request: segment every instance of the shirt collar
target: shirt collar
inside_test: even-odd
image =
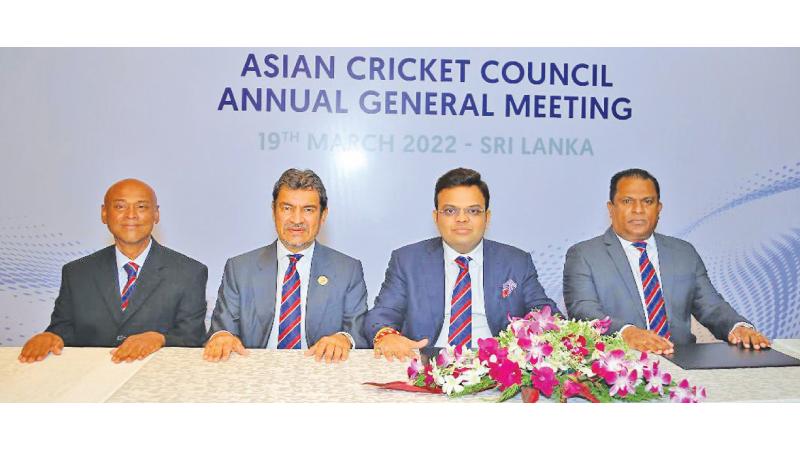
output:
[[[458,256],[470,257],[473,263],[482,264],[483,256],[483,238],[474,249],[468,253],[464,254],[459,253],[451,247],[443,240],[442,241],[443,246],[444,250],[444,256],[446,261],[453,263]]]
[[[122,270],[124,265],[131,261],[128,257],[123,254],[115,244],[116,263],[118,270]],[[147,257],[152,246],[153,240],[151,237],[146,249],[133,261],[141,268],[143,265]]]
[[[647,243],[647,249],[657,248],[655,238],[655,233],[651,233],[653,234],[647,239],[643,241]],[[634,241],[629,241],[618,235],[617,236],[624,249],[634,248],[633,245]]]
[[[279,238],[277,241],[277,256],[279,260],[285,258],[289,255],[297,254],[289,251],[283,244]],[[314,240],[310,246],[303,250],[296,253],[304,256],[299,261],[309,260],[312,258],[316,243]]]

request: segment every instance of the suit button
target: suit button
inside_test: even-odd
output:
[[[124,341],[126,338],[126,336],[122,335],[120,335],[116,337],[116,340],[119,342]]]

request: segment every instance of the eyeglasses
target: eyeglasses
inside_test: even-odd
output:
[[[436,211],[444,216],[451,217],[456,217],[460,215],[462,211],[468,216],[473,217],[477,217],[483,214],[486,211],[480,207],[468,207],[466,208],[448,207]]]

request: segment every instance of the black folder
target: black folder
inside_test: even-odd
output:
[[[726,343],[711,343],[707,344],[693,344],[675,345],[674,353],[665,357],[675,364],[684,369],[720,369],[800,366],[800,360],[770,348],[758,350],[748,349]]]

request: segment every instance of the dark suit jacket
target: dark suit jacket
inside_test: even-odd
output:
[[[364,325],[364,333],[371,343],[376,333],[382,328],[388,326],[400,331],[403,335],[413,340],[429,339],[429,346],[434,345],[441,331],[444,320],[445,292],[444,251],[441,238],[434,238],[399,248],[392,253],[383,283],[373,309],[368,312]],[[491,333],[495,336],[508,325],[508,316],[521,317],[533,309],[549,306],[554,313],[560,313],[555,303],[548,297],[538,280],[538,276],[530,254],[512,246],[484,239],[483,285],[485,310]],[[513,280],[518,286],[507,298],[502,298],[502,287],[507,280]]]
[[[122,312],[114,245],[65,265],[62,270],[61,286],[47,331],[57,334],[64,340],[66,346],[80,346],[117,347],[128,336],[149,331],[156,331],[166,336],[166,346],[197,347],[202,345],[205,333],[204,319],[206,310],[205,290],[207,279],[207,267],[201,263],[160,245],[153,239],[150,251],[140,270],[136,287],[130,299],[128,308]]]
[[[577,244],[568,250],[564,270],[564,298],[570,318],[583,320],[598,319],[609,316],[612,320],[609,332],[619,331],[622,326],[628,324],[647,329],[641,298],[630,265],[619,240],[610,227],[605,234]],[[694,343],[697,338],[690,332],[690,314],[694,316],[720,340],[727,340],[727,335],[737,322],[748,322],[727,303],[712,285],[702,260],[692,245],[686,241],[655,233],[662,289],[672,341],[677,344]]]
[[[277,282],[277,246],[276,241],[269,245],[232,258],[227,261],[211,321],[209,336],[218,331],[225,330],[239,337],[246,348],[266,348],[275,318]],[[305,335],[307,346],[313,346],[320,338],[339,332],[347,332],[354,339],[356,348],[366,348],[367,343],[361,333],[362,322],[367,309],[367,292],[360,261],[316,242],[314,250],[307,291],[306,308],[302,313],[305,324]],[[327,282],[323,285],[319,283],[320,276],[326,276]]]

